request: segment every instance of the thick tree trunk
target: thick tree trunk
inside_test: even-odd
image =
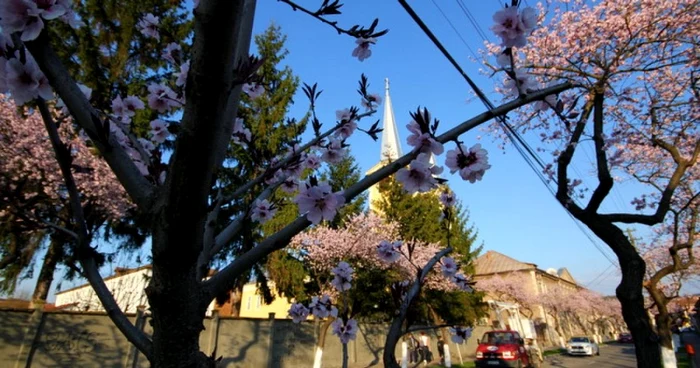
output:
[[[202,302],[204,298],[201,292],[201,288],[196,277],[196,264],[190,261],[190,268],[179,272],[163,269],[154,262],[153,276],[147,289],[147,293],[152,312],[153,338],[153,357],[151,364],[153,368],[215,368],[215,361],[200,351],[199,342],[200,333],[204,329],[203,320],[205,316],[207,304]]]
[[[647,287],[647,290],[654,301],[655,301],[658,313],[656,320],[656,331],[661,351],[662,364],[664,368],[676,368],[677,363],[673,349],[673,340],[671,328],[672,319],[668,312],[667,305],[668,301],[659,289],[653,286],[651,287]]]
[[[42,265],[32,297],[30,305],[30,308],[45,304],[47,298],[53,281],[54,275],[58,261],[63,257],[63,243],[56,239],[52,238],[50,241],[49,246]]]
[[[329,317],[321,323],[319,331],[319,335],[317,343],[315,349],[314,361],[313,366],[315,368],[322,368],[322,363],[323,351],[328,330],[335,318]]]
[[[571,213],[587,226],[614,251],[619,260],[622,279],[616,290],[616,295],[621,304],[623,318],[634,340],[637,363],[639,368],[658,367],[661,361],[660,351],[657,337],[653,330],[644,305],[643,286],[646,264],[630,241],[622,230],[614,224],[603,220],[595,214],[591,215],[584,212]]]
[[[644,306],[644,300],[642,292],[642,285],[646,266],[642,258],[635,251],[634,256],[624,257],[619,257],[622,274],[622,279],[620,284],[616,289],[616,295],[621,302],[623,317],[631,334],[633,336],[638,367],[658,367],[661,360],[659,347],[656,335],[653,331],[652,327]]]

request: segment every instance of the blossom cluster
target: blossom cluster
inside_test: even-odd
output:
[[[308,308],[301,303],[293,303],[288,312],[294,323],[299,323],[307,319],[310,314],[317,318],[321,319],[328,318],[334,318],[331,326],[333,334],[337,335],[343,345],[355,339],[358,329],[357,321],[352,318],[340,318],[338,315],[338,309],[333,304],[329,295],[323,294],[321,297],[313,296]],[[331,271],[334,276],[332,284],[338,292],[345,292],[351,289],[351,285],[352,277],[354,270],[347,262],[341,261]]]

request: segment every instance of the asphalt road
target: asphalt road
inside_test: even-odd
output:
[[[632,368],[636,367],[636,359],[634,351],[634,345],[630,344],[620,344],[614,343],[600,346],[600,356],[584,357],[578,356],[556,355],[546,357],[543,367],[554,367],[577,368],[589,367],[602,368],[611,367],[620,368],[627,367]]]

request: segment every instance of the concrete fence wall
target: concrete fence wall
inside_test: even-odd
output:
[[[0,310],[0,368],[58,367],[83,367],[144,368],[149,367],[148,361],[128,342],[104,313],[56,312],[47,312],[20,310]],[[215,315],[204,321],[205,330],[200,334],[200,347],[203,352],[222,357],[220,366],[228,368],[243,367],[289,368],[313,366],[314,349],[320,328],[318,321],[295,324],[290,320],[222,318]],[[387,326],[379,324],[362,324],[356,339],[348,344],[350,367],[382,366],[383,347]],[[328,331],[323,356],[323,368],[341,367],[342,347],[338,338]],[[453,362],[460,363],[459,355],[465,361],[472,360],[476,345],[476,339],[484,333],[477,328],[468,343],[459,346],[449,343]],[[146,318],[141,313],[128,315],[134,324],[150,335],[152,330]],[[432,353],[437,357],[437,336],[431,333]],[[401,343],[396,350],[397,357],[401,357]]]

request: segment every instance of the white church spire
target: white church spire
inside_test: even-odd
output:
[[[380,159],[382,161],[389,159],[393,161],[402,156],[401,144],[399,138],[392,105],[389,93],[389,79],[385,77],[385,95],[383,121],[382,144]]]

